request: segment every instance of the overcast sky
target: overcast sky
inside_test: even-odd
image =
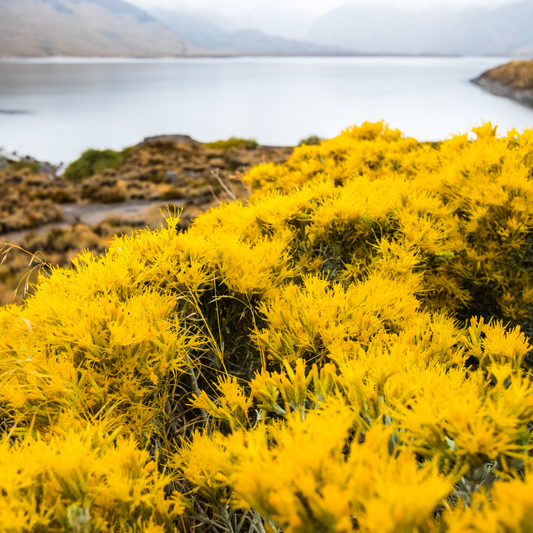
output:
[[[272,11],[289,12],[299,11],[303,13],[317,15],[325,13],[338,6],[349,3],[362,5],[375,4],[384,4],[400,6],[416,7],[447,6],[451,7],[482,6],[495,6],[510,3],[515,3],[519,0],[356,0],[352,1],[348,0],[126,0],[137,6],[146,9],[158,7],[170,8],[174,7],[181,8],[185,7],[191,10],[215,10],[224,15],[232,16],[251,11]]]

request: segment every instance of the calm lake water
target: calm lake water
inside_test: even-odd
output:
[[[457,132],[463,133],[484,120],[498,124],[501,132],[513,127],[520,129],[533,126],[533,110],[484,92],[468,81],[485,70],[508,61],[501,58],[458,58],[333,57],[329,58],[249,58],[148,60],[98,59],[0,60],[0,147],[56,163],[73,161],[88,147],[118,149],[140,142],[145,136],[176,133],[187,134],[200,141],[209,141],[236,136],[255,139],[262,144],[293,145],[312,134],[331,138],[350,125],[383,119],[391,125],[421,140],[439,140]]]

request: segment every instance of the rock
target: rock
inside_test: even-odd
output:
[[[471,81],[485,90],[495,95],[509,98],[519,103],[533,108],[533,61],[514,61],[489,70],[479,76]]]
[[[176,181],[177,179],[177,175],[175,172],[171,171],[167,171],[164,179],[166,183],[171,183]]]
[[[509,98],[529,107],[533,107],[533,90],[529,89],[520,89],[507,85],[504,83],[481,76],[471,81],[493,95]]]
[[[62,164],[56,165],[46,162],[39,161],[29,156],[21,156],[14,152],[11,153],[3,151],[0,147],[0,170],[6,170],[9,165],[16,163],[27,163],[30,165],[37,165],[37,172],[41,174],[46,174],[49,179],[54,179],[57,175],[57,173]]]
[[[149,137],[146,137],[140,145],[140,146],[153,144],[164,143],[183,143],[200,144],[189,136],[185,135],[178,134],[176,135],[161,135]]]

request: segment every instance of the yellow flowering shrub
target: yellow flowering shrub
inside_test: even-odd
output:
[[[284,424],[263,425],[248,431],[239,431],[225,437],[218,433],[212,440],[203,435],[195,438],[193,446],[186,446],[180,453],[181,464],[186,476],[203,487],[209,482],[205,475],[206,469],[216,469],[215,483],[230,483],[234,488],[236,506],[253,509],[288,533],[332,531],[347,532],[355,529],[381,532],[427,530],[431,528],[431,512],[447,494],[453,490],[454,477],[440,475],[435,464],[427,463],[419,467],[410,449],[391,457],[388,444],[393,430],[384,426],[378,426],[365,433],[365,444],[358,443],[358,435],[349,437],[358,413],[337,401],[324,408],[310,412],[303,420],[301,416],[290,416]],[[219,449],[207,455],[206,448],[210,450],[214,443]]]
[[[474,129],[475,141],[462,134],[440,143],[421,143],[379,123],[350,128],[334,139],[297,148],[287,163],[253,168],[245,178],[255,191],[251,202],[224,204],[198,217],[187,231],[178,230],[178,217],[169,217],[167,227],[116,238],[102,258],[82,253],[71,268],[42,273],[35,291],[23,304],[0,309],[0,533],[131,531],[152,533],[199,532],[255,533],[412,532],[526,532],[531,522],[533,391],[529,362],[528,318],[533,301],[533,159],[533,130],[499,136],[490,124]]]
[[[149,531],[154,532],[173,531],[173,520],[183,512],[180,495],[175,493],[166,499],[164,489],[171,480],[170,476],[160,473],[146,450],[140,450],[134,440],[108,435],[101,428],[89,426],[78,431],[70,430],[61,431],[45,440],[41,438],[28,438],[13,444],[6,438],[0,444],[0,465],[2,473],[0,480],[0,530],[21,533],[29,531],[77,531],[81,532],[100,531],[110,532],[121,531]]]
[[[457,509],[448,508],[443,515],[443,521],[448,532],[453,533],[464,532],[479,533],[499,533],[519,531],[528,531],[531,527],[533,508],[533,491],[531,485],[531,476],[524,480],[514,479],[504,483],[496,483],[489,497],[488,493],[476,493],[473,498],[471,506],[460,505]],[[531,461],[528,462],[527,473],[531,472]]]
[[[348,129],[339,136],[316,146],[300,146],[284,165],[264,165],[252,169],[245,178],[254,189],[257,200],[251,208],[257,212],[257,224],[279,232],[280,223],[293,230],[297,265],[305,272],[324,272],[334,279],[356,278],[373,264],[376,246],[382,246],[384,238],[416,253],[418,270],[424,273],[424,302],[430,309],[445,309],[466,318],[473,315],[496,316],[518,323],[528,317],[528,310],[533,301],[531,286],[532,169],[533,129],[519,134],[515,129],[500,138],[490,123],[474,129],[478,140],[470,141],[465,134],[437,144],[418,143],[379,123]],[[250,226],[250,215],[238,223],[240,232],[243,224]],[[272,190],[286,193],[272,196],[264,193]],[[200,225],[206,231],[207,216]],[[284,202],[288,192],[291,199]]]

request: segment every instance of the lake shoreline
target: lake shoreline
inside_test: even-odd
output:
[[[533,61],[513,61],[508,63],[484,72],[479,76],[470,81],[493,95],[508,98],[518,103],[528,107],[533,108]]]
[[[492,80],[481,76],[472,80],[472,83],[480,87],[493,95],[508,98],[528,107],[533,108],[533,90],[529,89],[521,89],[510,86],[502,82]]]
[[[371,53],[346,51],[347,52],[311,52],[307,53],[301,52],[296,53],[290,52],[271,53],[233,52],[210,53],[168,56],[132,56],[102,55],[98,56],[54,55],[4,56],[0,54],[0,62],[35,61],[51,62],[58,61],[63,61],[69,62],[78,60],[83,61],[105,60],[109,61],[118,60],[153,60],[198,59],[255,58],[282,58],[286,57],[303,58],[309,58],[362,57],[426,58],[454,58],[471,57],[458,54],[444,54],[432,53],[418,54],[396,53]],[[479,56],[482,57],[498,57],[507,58],[508,56],[497,56]]]
[[[501,129],[530,127],[533,123],[533,112],[524,113],[512,103],[483,92],[468,81],[482,72],[508,61],[503,58],[476,58],[392,56],[325,57],[233,57],[142,60],[127,58],[54,58],[0,61],[0,146],[58,164],[72,162],[87,148],[120,150],[138,143],[144,136],[183,131],[203,143],[235,136],[255,140],[261,145],[291,147],[312,134],[326,139],[336,136],[347,127],[367,121],[384,120],[407,135],[423,141],[439,141],[458,131],[464,133],[484,121],[497,122]]]

